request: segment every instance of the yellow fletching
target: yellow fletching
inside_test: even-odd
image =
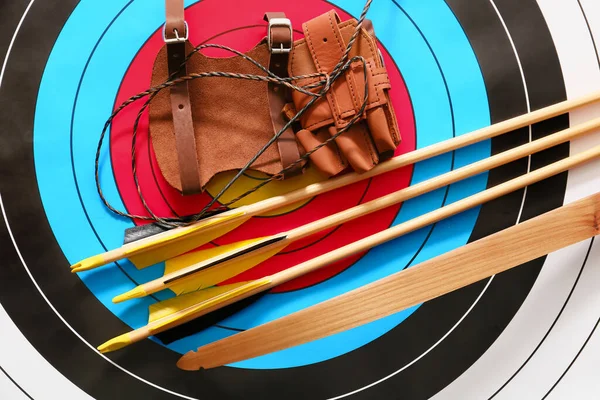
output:
[[[257,289],[268,285],[272,282],[269,277],[256,280],[247,282],[239,286],[236,284],[226,286],[236,286],[225,292],[208,299],[200,302],[179,310],[170,309],[169,313],[165,312],[165,316],[159,319],[154,320],[149,327],[153,334],[163,331],[170,328],[172,324],[187,317],[198,317],[204,315],[203,310],[212,311],[221,307],[213,307],[219,304],[223,303],[241,296],[250,292],[254,292],[258,293]],[[184,296],[194,295],[191,293]],[[168,301],[174,300],[170,298]]]
[[[167,300],[152,304],[149,308],[149,322],[153,322],[157,320],[165,317],[174,313],[205,301],[209,299],[247,284],[247,281],[233,284],[221,286],[216,286],[179,296]]]
[[[240,212],[222,217],[212,218],[196,225],[190,226],[183,230],[176,232],[172,235],[152,241],[141,243],[139,247],[132,248],[126,252],[126,255],[133,264],[139,269],[147,267],[197,248],[225,234],[241,225],[251,217],[240,218],[245,214],[241,210]]]
[[[265,237],[260,237],[233,243],[193,252],[169,259],[165,263],[165,269],[164,274],[166,275],[192,265],[197,264],[202,262],[230,252],[237,251],[245,247],[259,242],[265,239]]]
[[[263,187],[240,200],[235,203],[237,206],[250,205],[263,200],[286,194],[305,187],[313,183],[324,181],[329,179],[311,164],[306,169],[303,174],[281,180],[276,180]],[[257,180],[267,179],[268,175],[258,171],[248,170],[246,174],[241,176],[226,192],[221,195],[220,201],[226,203],[255,187]],[[236,170],[219,173],[207,185],[206,190],[210,195],[214,196],[237,174]],[[306,199],[287,205],[265,213],[261,213],[262,216],[274,216],[284,214],[292,211],[306,204],[311,199]]]
[[[243,272],[248,270],[278,253],[287,246],[288,242],[283,242],[281,245],[265,250],[260,249],[247,255],[243,255],[213,266],[183,278],[177,283],[170,286],[171,291],[178,295],[210,287],[238,275]],[[267,238],[260,238],[230,244],[185,255],[169,260],[165,264],[165,275],[169,273],[232,251],[238,250],[256,243]]]

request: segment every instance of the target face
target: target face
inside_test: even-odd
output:
[[[215,369],[191,373],[176,369],[176,360],[187,351],[335,297],[597,191],[599,162],[592,162],[347,259],[279,287],[242,310],[201,332],[190,323],[110,354],[102,355],[94,347],[112,337],[147,323],[149,305],[175,296],[169,291],[115,305],[111,298],[163,274],[164,262],[139,271],[127,259],[74,276],[68,265],[122,245],[124,230],[138,223],[114,215],[100,202],[94,180],[94,158],[99,135],[108,116],[127,98],[149,87],[154,59],[163,44],[164,1],[137,0],[44,2],[35,0],[0,5],[1,52],[4,56],[0,77],[1,164],[2,260],[0,274],[0,398],[63,398],[309,399],[435,399],[595,398],[600,396],[600,385],[594,377],[600,357],[600,335],[597,330],[600,305],[598,247],[591,239],[431,301],[352,330],[272,354]],[[399,122],[402,139],[397,156],[600,88],[600,6],[592,0],[375,0],[369,11],[393,88],[390,93]],[[288,230],[596,117],[600,107],[592,106],[361,182],[251,220],[209,244],[207,248]],[[280,254],[227,282],[232,283],[272,274],[590,147],[600,141],[600,136],[594,133],[296,242]],[[359,17],[364,1],[187,0],[185,6],[192,44],[219,43],[246,52],[265,36],[264,11],[284,11],[295,27],[295,39],[301,38],[301,23],[334,8],[343,20]],[[102,191],[114,207],[135,214],[145,213],[133,180],[130,151],[133,122],[142,104],[136,102],[114,120],[99,159]],[[184,198],[162,178],[148,138],[148,115],[142,116],[137,144],[139,185],[151,209],[163,217],[198,212],[232,176],[225,174],[212,181],[205,193]],[[256,201],[306,185],[319,178],[313,172],[267,186],[247,201]],[[248,172],[236,190],[256,184],[260,176]],[[221,51],[211,50],[208,55],[225,56]]]

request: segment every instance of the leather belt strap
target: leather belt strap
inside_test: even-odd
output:
[[[287,77],[288,57],[293,45],[292,36],[292,28],[285,14],[281,12],[266,12],[263,19],[269,23],[268,39],[270,54],[269,71],[280,77]],[[285,124],[283,117],[283,109],[287,101],[286,96],[287,88],[273,83],[268,83],[268,97],[273,128],[275,133],[279,132]],[[293,130],[290,126],[282,134],[277,141],[281,162],[284,169],[301,157]],[[299,165],[285,173],[285,177],[295,176],[302,172],[302,165]]]
[[[338,26],[339,22],[339,16],[332,10],[303,24],[303,29],[308,47],[315,66],[318,72],[330,74],[343,55],[346,48],[342,35]],[[333,115],[336,127],[339,129],[347,124],[345,119],[355,114],[355,99],[357,96],[356,83],[352,74],[345,73],[344,76],[345,81],[339,78],[334,84],[326,96]],[[360,95],[362,101],[362,92]]]
[[[197,156],[196,143],[188,85],[187,81],[170,87],[170,98],[176,142],[176,146],[182,191],[183,195],[193,194],[201,192],[201,187]],[[167,52],[169,76],[179,77],[187,74],[186,64],[182,64],[186,55],[186,40],[188,35],[187,26],[184,20],[184,9],[183,0],[166,0],[166,21],[164,38],[167,46]]]

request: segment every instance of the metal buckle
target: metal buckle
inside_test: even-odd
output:
[[[166,35],[166,25],[167,24],[163,25],[163,38],[164,42],[168,44],[168,43],[183,42],[187,41],[189,36],[189,28],[187,22],[188,21],[184,21],[185,31],[185,37],[180,37],[176,28],[175,30],[174,28],[175,38],[167,38]]]
[[[269,20],[268,29],[268,36],[267,34],[268,41],[268,47],[271,53],[276,54],[290,53],[292,49],[293,41],[293,37],[292,26],[291,21],[287,18],[273,18]],[[284,48],[282,43],[280,44],[280,48],[272,48],[272,38],[271,29],[276,26],[287,27],[290,33],[290,48]]]

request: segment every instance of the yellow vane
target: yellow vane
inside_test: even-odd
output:
[[[112,302],[117,303],[131,299],[144,297],[159,290],[170,289],[177,295],[188,293],[211,287],[250,269],[278,253],[289,244],[284,237],[275,235],[266,237],[256,238],[189,253],[166,261],[164,276],[151,282],[140,285],[129,291],[114,297]],[[169,276],[179,271],[179,276]],[[259,247],[264,244],[264,248]]]
[[[236,257],[229,261],[224,261],[199,272],[192,274],[187,278],[181,278],[177,280],[179,282],[169,287],[173,292],[178,295],[210,287],[227,280],[248,270],[278,253],[290,243],[284,242],[280,246],[276,246],[263,251],[253,252],[246,257]],[[187,254],[167,260],[165,264],[165,275],[226,253],[232,252],[262,241],[270,237],[264,237],[244,241],[236,242],[231,244]]]
[[[201,310],[206,310],[206,313],[211,311],[211,307],[222,305],[228,301],[236,299],[240,295],[253,291],[260,292],[257,289],[270,284],[272,282],[268,277],[247,282],[243,285],[235,287],[225,292],[209,298],[196,304],[190,301],[192,305],[188,307],[171,313],[150,323],[149,327],[153,334],[159,333],[172,327],[179,325],[189,316],[195,318],[200,315]]]
[[[238,218],[239,215],[234,214],[221,218],[211,219],[205,224],[199,224],[194,227],[193,231],[187,231],[152,244],[151,249],[148,249],[148,245],[143,245],[139,248],[125,252],[130,261],[139,269],[143,268],[182,254],[193,249],[201,246],[233,230],[248,220],[250,218]]]
[[[313,166],[309,165],[302,174],[282,180],[276,180],[254,192],[235,202],[236,207],[256,204],[266,199],[272,198],[303,189],[311,184],[317,182],[326,181],[327,177],[322,174],[318,169]],[[268,179],[269,175],[256,170],[249,170],[237,180],[234,185],[221,195],[220,200],[221,203],[227,203],[250,190],[254,188],[258,180]],[[237,174],[236,170],[222,172],[217,175],[207,184],[206,190],[212,197],[216,196],[227,183]],[[298,208],[309,202],[312,197],[307,197],[300,201],[279,207],[271,211],[260,213],[261,216],[275,216],[293,211]]]
[[[92,256],[71,265],[71,272],[75,273],[89,270],[127,257],[139,268],[143,268],[149,266],[194,249],[234,229],[249,219],[251,216],[245,216],[244,210],[234,212],[229,211],[226,215],[211,217],[189,226],[178,228],[130,243],[108,252]]]
[[[98,346],[98,350],[103,353],[115,351],[153,335],[177,326],[205,314],[266,290],[273,286],[270,277],[260,279],[205,289],[179,296],[149,306],[149,321],[147,325],[116,337]]]
[[[197,291],[174,297],[167,300],[158,302],[153,304],[149,307],[149,322],[154,322],[162,318],[164,318],[174,313],[204,302],[214,297],[221,296],[228,292],[229,292],[247,284],[249,282],[241,282],[222,286],[215,286]]]

